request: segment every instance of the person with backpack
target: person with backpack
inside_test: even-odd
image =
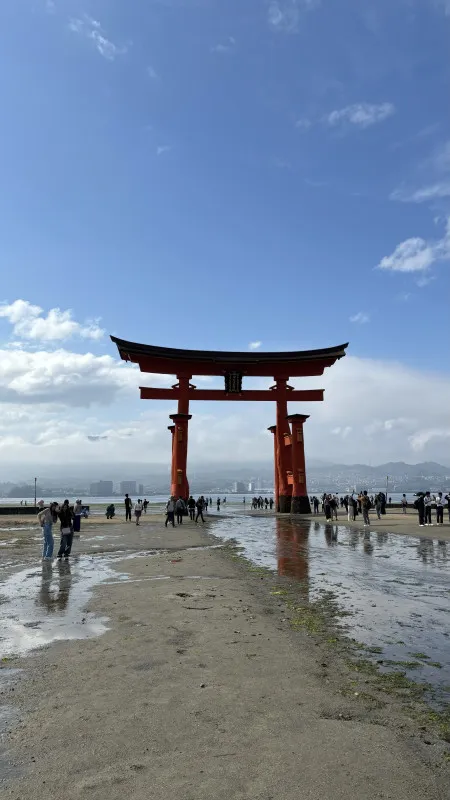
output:
[[[432,500],[431,496],[430,491],[426,491],[424,498],[425,520],[425,526],[433,526],[431,513],[432,509]]]
[[[364,490],[361,496],[361,508],[363,514],[364,526],[370,525],[369,512],[372,506],[370,499],[368,495],[367,490]]]
[[[175,499],[172,495],[166,505],[166,514],[165,527],[167,527],[169,522],[175,527],[175,509],[176,503]]]
[[[205,521],[203,516],[204,500],[203,496],[202,496],[197,499],[196,505],[197,511],[195,519],[196,525],[198,522],[199,517],[201,517],[203,524]]]
[[[186,506],[184,500],[180,497],[176,500],[175,508],[177,520],[177,524],[181,525],[183,522],[183,517],[186,512]]]

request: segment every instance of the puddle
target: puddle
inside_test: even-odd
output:
[[[70,562],[45,562],[37,567],[20,570],[5,580],[0,586],[0,604],[2,619],[0,638],[0,659],[12,654],[23,655],[33,649],[47,645],[54,641],[91,638],[106,632],[108,620],[84,611],[94,587],[113,578],[117,580],[118,574],[110,565],[112,559],[98,559],[82,556]]]
[[[325,525],[315,522],[239,516],[215,523],[210,532],[226,540],[234,540],[243,547],[243,554],[255,564],[268,567],[289,578],[301,581],[310,600],[319,600],[324,591],[333,592],[341,609],[352,613],[341,622],[348,635],[369,646],[381,650],[372,656],[375,661],[384,661],[386,668],[406,670],[409,679],[429,682],[436,689],[443,700],[450,701],[450,542],[415,538],[382,532],[363,532],[340,525]]]

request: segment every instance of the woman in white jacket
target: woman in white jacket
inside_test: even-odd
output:
[[[52,530],[52,526],[58,519],[57,514],[59,507],[57,503],[53,502],[49,507],[44,509],[38,513],[38,519],[43,531],[44,540],[43,551],[43,561],[52,560],[54,545],[54,540]]]

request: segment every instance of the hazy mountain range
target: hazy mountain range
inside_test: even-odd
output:
[[[353,483],[363,480],[383,485],[387,475],[390,481],[408,482],[423,478],[450,478],[450,467],[434,462],[424,462],[412,465],[402,462],[390,462],[375,466],[364,464],[332,464],[319,459],[309,458],[307,462],[307,477],[315,482],[338,481]],[[92,482],[102,479],[117,482],[124,480],[136,480],[147,485],[160,484],[165,486],[169,479],[169,468],[158,464],[126,463],[119,465],[81,466],[54,469],[50,467],[35,472],[39,485],[55,486],[64,485],[87,487]],[[228,463],[221,466],[206,463],[189,465],[189,476],[191,481],[208,481],[223,485],[237,480],[248,481],[253,478],[260,478],[266,481],[272,481],[274,468],[271,462],[251,462],[246,464],[238,463]],[[15,468],[9,475],[5,465],[0,473],[1,488],[17,484],[33,484],[35,475],[28,468]]]

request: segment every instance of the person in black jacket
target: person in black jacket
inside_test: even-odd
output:
[[[195,500],[192,495],[191,495],[188,500],[188,504],[187,502],[189,513],[190,518],[193,522],[195,519],[195,514],[196,504]]]
[[[414,503],[414,508],[418,511],[419,521],[419,525],[423,528],[425,521],[425,502],[423,493],[420,493]]]
[[[61,531],[61,539],[60,546],[57,557],[60,561],[64,555],[65,560],[70,556],[73,539],[73,510],[69,505],[69,501],[65,500],[59,512],[60,525]]]

